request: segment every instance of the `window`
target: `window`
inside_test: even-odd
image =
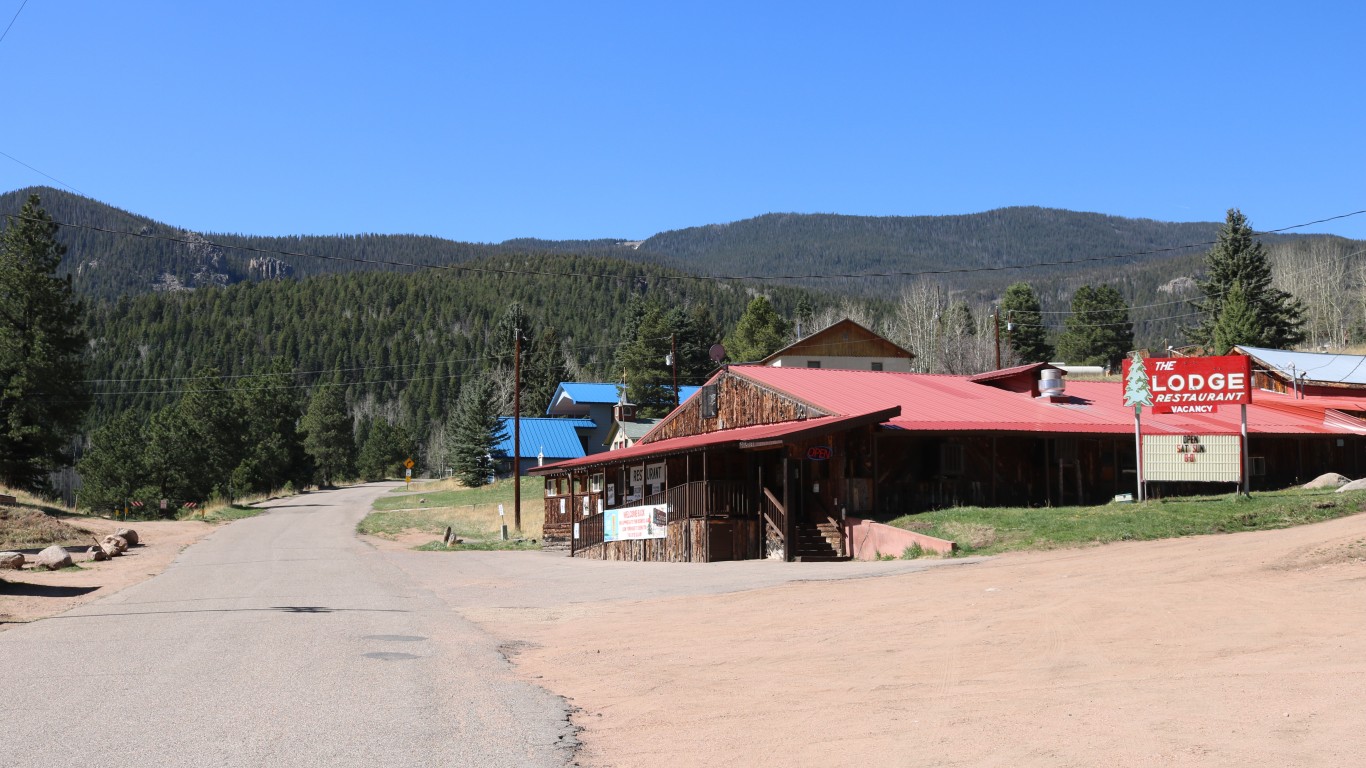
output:
[[[1249,458],[1249,468],[1251,476],[1265,476],[1266,472],[1265,457],[1257,456],[1253,456]]]
[[[883,363],[879,361],[871,362],[871,371],[883,371]]]
[[[807,360],[807,368],[817,369],[821,368],[821,360]]]
[[[604,474],[601,473],[590,476],[590,491],[593,493],[601,493],[604,488]]]

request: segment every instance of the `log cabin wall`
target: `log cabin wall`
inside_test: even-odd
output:
[[[575,557],[598,560],[640,562],[713,562],[743,559],[757,559],[762,557],[762,543],[759,536],[760,528],[756,520],[722,520],[687,519],[669,523],[666,538],[606,542],[576,551]]]
[[[717,394],[717,417],[708,419],[702,416],[702,395],[694,396],[678,410],[666,418],[643,442],[653,442],[666,439],[711,433],[719,430],[792,421],[829,415],[824,411],[727,372],[716,378]]]

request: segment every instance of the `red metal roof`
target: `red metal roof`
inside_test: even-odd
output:
[[[845,429],[864,423],[879,423],[898,414],[896,407],[859,413],[808,419],[724,430],[685,437],[660,440],[650,443],[637,443],[627,448],[600,453],[534,468],[526,472],[533,475],[547,474],[570,469],[620,463],[634,459],[650,457],[654,458],[701,449],[718,445],[740,443],[755,443],[803,434],[817,434]]]
[[[1067,383],[1068,398],[1062,403],[1005,390],[963,376],[845,370],[732,366],[729,371],[806,401],[835,414],[862,412],[899,405],[902,414],[886,423],[891,428],[919,431],[1133,434],[1133,410],[1122,403],[1122,385],[1118,382],[1077,381]],[[1352,398],[1294,398],[1258,390],[1249,409],[1249,432],[1260,434],[1344,434],[1342,419],[1355,417],[1338,413],[1331,425],[1325,422],[1325,408],[1347,410],[1340,401]],[[1142,413],[1144,433],[1197,434],[1239,433],[1240,409],[1227,407],[1209,415]]]

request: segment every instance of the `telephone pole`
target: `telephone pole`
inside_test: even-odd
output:
[[[999,316],[999,309],[993,309],[993,324],[995,344],[995,369],[1000,371],[1001,367],[1000,329]]]
[[[676,334],[671,334],[671,351],[669,357],[669,362],[672,368],[673,386],[673,397],[676,410],[679,406],[680,402],[678,385],[677,370]]]
[[[520,342],[520,327],[514,327],[514,448],[513,461],[514,499],[513,505],[514,511],[514,527],[520,534],[521,528],[520,522],[521,512],[520,473]]]

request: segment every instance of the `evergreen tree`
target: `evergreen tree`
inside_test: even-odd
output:
[[[312,478],[312,468],[297,426],[302,415],[299,395],[289,363],[277,357],[266,374],[242,379],[233,395],[244,422],[244,451],[242,461],[233,472],[232,485],[240,492],[266,493],[284,488],[287,483],[299,489]]]
[[[1255,311],[1248,302],[1240,281],[1234,281],[1224,299],[1218,318],[1212,331],[1213,353],[1217,355],[1228,354],[1234,345],[1247,345],[1260,346],[1256,342],[1262,329]]]
[[[504,431],[495,406],[495,391],[492,381],[486,376],[479,376],[469,380],[462,386],[455,413],[449,429],[451,444],[449,452],[455,474],[467,487],[479,487],[488,483],[493,475],[496,461],[502,454],[496,448],[504,438]]]
[[[301,426],[305,434],[304,447],[315,468],[315,477],[320,485],[326,487],[354,472],[354,460],[355,450],[352,419],[346,405],[345,394],[341,386],[333,384],[315,387]]]
[[[673,393],[671,388],[672,372],[667,360],[670,350],[670,330],[665,313],[656,301],[640,303],[632,338],[619,348],[616,365],[622,373],[626,386],[626,398],[637,407],[637,412],[643,417],[652,418],[666,415],[673,407]]]
[[[1185,330],[1192,343],[1208,346],[1215,343],[1214,330],[1220,319],[1229,294],[1235,282],[1240,283],[1246,304],[1256,318],[1256,335],[1238,342],[1253,346],[1286,349],[1302,341],[1303,305],[1289,294],[1273,287],[1271,268],[1263,243],[1255,238],[1249,220],[1237,209],[1230,209],[1216,243],[1205,256],[1205,276],[1196,282],[1202,298],[1192,303],[1204,315],[1199,325]]]
[[[751,301],[725,344],[728,359],[732,362],[756,362],[784,347],[789,341],[791,330],[789,323],[780,316],[766,297],[761,295]]]
[[[1008,287],[1001,302],[999,321],[1003,324],[1002,335],[1007,341],[1014,363],[1046,362],[1054,358],[1054,348],[1047,340],[1047,333],[1043,324],[1040,303],[1032,288],[1027,283],[1019,282]]]
[[[1073,364],[1104,366],[1109,369],[1115,369],[1134,346],[1133,328],[1127,304],[1117,289],[1107,285],[1096,287],[1084,285],[1077,290],[1073,297],[1070,314],[1064,322],[1064,330],[1058,341],[1057,353],[1063,359]]]
[[[95,431],[91,438],[92,445],[77,465],[82,481],[80,500],[91,511],[121,509],[126,502],[136,498],[135,492],[148,482],[144,461],[144,441],[143,420],[131,411],[124,411]]]
[[[205,501],[215,495],[232,495],[231,481],[232,473],[242,459],[242,419],[230,394],[224,390],[218,370],[210,368],[196,371],[178,401],[155,415],[148,428],[145,462],[161,497],[183,500]]]
[[[55,274],[66,249],[55,240],[58,227],[40,206],[38,196],[31,195],[17,216],[10,216],[0,239],[0,485],[40,491],[46,487],[48,472],[71,461],[65,449],[78,429],[90,402],[83,357],[85,337],[80,328],[83,310],[73,291],[70,277],[62,279]]]

